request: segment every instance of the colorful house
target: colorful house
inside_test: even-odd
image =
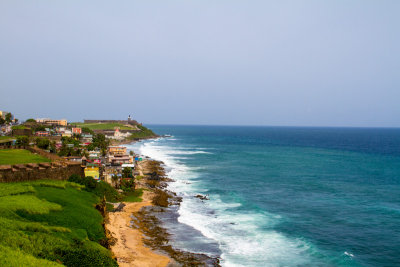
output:
[[[82,134],[82,129],[80,128],[72,128],[72,134]]]
[[[109,146],[108,149],[108,153],[112,155],[126,155],[127,149],[126,147],[118,146]]]
[[[89,165],[91,166],[86,166],[84,170],[85,176],[86,177],[90,176],[97,180],[101,180],[100,179],[99,167],[95,165]]]

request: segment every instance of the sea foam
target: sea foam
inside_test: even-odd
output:
[[[215,241],[222,252],[220,256],[222,266],[292,266],[295,261],[297,266],[308,265],[313,262],[310,256],[311,246],[301,239],[291,239],[274,230],[273,226],[281,220],[280,216],[264,212],[260,213],[237,211],[244,204],[237,202],[224,202],[219,194],[210,194],[210,201],[202,201],[194,196],[198,194],[207,194],[207,184],[200,179],[201,175],[197,170],[203,167],[190,167],[181,161],[185,159],[178,156],[183,155],[213,154],[204,150],[189,149],[185,147],[181,147],[170,144],[173,139],[157,140],[135,143],[132,148],[145,156],[164,162],[168,177],[176,181],[169,184],[168,189],[177,193],[183,200],[178,210],[178,221],[194,228],[206,237]],[[208,254],[206,250],[202,252]]]

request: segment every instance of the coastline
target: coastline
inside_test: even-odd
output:
[[[137,212],[141,209],[146,206],[152,205],[151,200],[153,196],[151,191],[144,191],[142,198],[143,198],[142,202],[123,203],[125,204],[121,211],[108,212],[108,219],[105,226],[106,230],[111,237],[111,244],[110,248],[117,261],[120,266],[166,266],[171,262],[171,258],[161,254],[145,246],[143,242],[143,236],[140,230],[131,227],[132,213]]]
[[[173,205],[179,205],[181,199],[172,192],[165,189],[166,185],[170,180],[165,175],[165,171],[162,165],[164,163],[151,159],[147,159],[138,163],[137,170],[143,178],[135,182],[138,188],[143,188],[143,202],[123,203],[125,206],[120,210],[108,213],[108,218],[105,227],[110,236],[111,242],[110,248],[117,260],[120,266],[220,266],[218,258],[212,258],[206,255],[179,250],[173,247],[170,243],[171,239],[167,229],[164,228],[161,220],[157,218],[156,213],[161,212],[168,212],[166,208]]]

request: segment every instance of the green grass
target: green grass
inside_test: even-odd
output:
[[[141,196],[143,195],[143,189],[136,189],[136,190],[132,192],[128,192],[124,193],[125,197],[124,195],[123,201],[126,202],[141,202],[142,200]]]
[[[12,126],[13,131],[14,130],[21,129],[27,129],[29,128],[23,125],[14,125],[16,126]]]
[[[1,149],[0,152],[0,165],[10,164],[8,165],[16,164],[33,163],[50,162],[50,160],[44,157],[34,154],[27,150],[21,149]]]
[[[111,257],[111,253],[98,243],[106,237],[102,225],[103,217],[94,207],[99,200],[97,196],[87,191],[81,190],[82,186],[64,181],[47,180],[41,181],[8,184],[0,182],[0,266],[61,266],[61,264],[68,266],[117,266],[116,262]]]
[[[7,136],[0,136],[0,141],[3,140],[11,140],[15,139],[15,137]]]
[[[114,130],[115,127],[119,127],[121,131],[122,130],[130,130],[134,129],[134,128],[118,123],[74,123],[72,124],[81,127],[86,127],[92,130]]]
[[[144,138],[155,137],[156,135],[153,131],[149,129],[144,126],[140,125],[138,125],[138,127],[141,131],[140,132],[136,132],[132,133],[129,137],[129,139],[139,139]]]

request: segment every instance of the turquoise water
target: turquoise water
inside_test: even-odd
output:
[[[143,154],[164,162],[171,178],[175,180],[168,187],[184,198],[177,212],[178,223],[166,220],[166,226],[170,228],[176,247],[220,257],[222,266],[400,266],[400,129],[325,128],[173,126],[150,126],[158,134],[171,134],[172,138],[164,138],[136,143],[131,148]],[[209,195],[210,200],[204,202],[193,196],[197,194]]]

